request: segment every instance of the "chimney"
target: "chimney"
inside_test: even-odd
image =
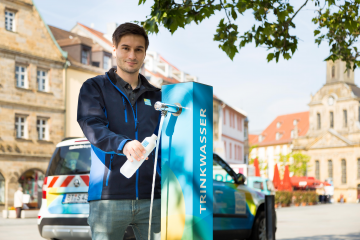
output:
[[[112,41],[112,37],[113,33],[118,26],[118,24],[114,22],[110,23],[107,23],[107,31],[105,35],[104,33],[104,37],[110,41],[111,43]]]

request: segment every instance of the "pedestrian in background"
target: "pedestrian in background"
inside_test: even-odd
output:
[[[16,214],[17,218],[20,218],[21,216],[21,212],[23,204],[23,188],[21,187],[20,186],[16,192],[15,191],[14,198],[14,206],[16,210]]]

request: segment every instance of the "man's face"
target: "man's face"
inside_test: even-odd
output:
[[[113,53],[115,56],[118,68],[119,68],[124,72],[132,74],[137,74],[142,65],[146,55],[145,44],[145,40],[143,36],[137,35],[129,34],[122,37],[117,47],[113,46]]]

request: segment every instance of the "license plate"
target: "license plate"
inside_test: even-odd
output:
[[[73,203],[87,203],[88,198],[88,194],[86,193],[76,193],[74,194],[66,194],[64,198],[63,197],[63,202],[64,204]]]

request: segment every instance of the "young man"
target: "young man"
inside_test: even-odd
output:
[[[126,23],[119,26],[113,34],[113,53],[116,59],[117,66],[105,74],[87,80],[80,89],[77,121],[91,144],[91,165],[88,198],[90,205],[90,211],[88,221],[91,228],[93,240],[114,240],[122,239],[127,226],[131,223],[137,240],[144,240],[148,238],[148,228],[154,157],[154,153],[150,154],[148,158],[131,178],[127,179],[120,173],[120,169],[127,159],[134,157],[138,162],[146,151],[140,143],[145,138],[157,132],[160,113],[154,109],[154,103],[161,100],[161,94],[160,89],[156,88],[149,83],[145,77],[138,73],[143,64],[149,43],[148,37],[143,28],[131,23]],[[161,186],[159,173],[157,174],[155,188],[151,239],[160,239],[160,200]]]

